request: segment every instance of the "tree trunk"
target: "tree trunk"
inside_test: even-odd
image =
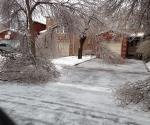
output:
[[[82,57],[81,48],[78,48],[78,59],[82,59]]]
[[[31,52],[34,57],[36,57],[36,53],[35,40],[35,32],[33,24],[32,15],[30,8],[29,0],[26,0],[27,9],[28,11],[27,12],[29,13],[27,13],[29,24],[30,40],[30,46]]]
[[[80,45],[78,51],[78,59],[82,59],[82,55],[83,47],[85,41],[87,37],[88,36],[84,36],[80,38]]]
[[[35,33],[33,25],[33,22],[31,16],[29,16],[29,31],[31,36],[30,37],[30,48],[31,46],[30,50],[31,48],[31,53],[32,53],[34,57],[36,57],[36,53],[35,42]]]

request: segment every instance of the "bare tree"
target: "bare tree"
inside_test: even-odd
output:
[[[100,56],[106,64],[110,64],[114,65],[121,64],[128,64],[132,62],[127,61],[129,60],[124,59],[118,54],[114,52],[111,51],[107,46],[102,44],[100,40],[98,40],[97,43],[96,47],[97,45],[97,54],[101,55]]]
[[[0,74],[0,80],[5,81],[11,82],[28,83],[45,83],[47,82],[56,80],[59,76],[59,73],[55,67],[50,60],[43,55],[39,55],[41,54],[39,52],[36,58],[34,58],[32,57],[27,43],[29,42],[28,34],[24,34],[21,38],[21,45],[18,49],[16,53],[10,53],[6,55],[2,62]]]
[[[150,17],[149,13],[150,11],[149,4],[150,6],[150,0],[139,0],[141,1],[135,0],[110,0],[112,1],[107,0],[105,4],[104,5],[105,13],[108,17],[112,17],[114,21],[118,22],[120,24],[121,22],[122,24],[122,28],[119,24],[118,26],[118,28],[123,29],[123,28],[128,31],[136,32],[143,31],[145,32],[145,35],[149,35],[150,31],[150,24],[149,26],[150,19],[149,21]]]
[[[53,17],[58,27],[63,25],[63,26],[67,27],[69,33],[75,34],[79,34],[82,38],[89,27],[89,23],[91,20],[97,24],[103,23],[97,17],[95,13],[97,9],[100,2],[91,0],[92,1],[79,0],[73,1],[67,0],[69,1],[61,0],[63,1],[55,0],[54,1],[48,0],[1,0],[1,9],[2,19],[6,21],[10,21],[12,22],[16,21],[19,26],[21,20],[25,20],[27,25],[26,29],[29,28],[30,36],[30,40],[31,52],[34,57],[36,57],[36,52],[35,37],[35,33],[33,25],[33,19],[35,18],[39,19],[37,15],[41,14],[45,16],[49,16]]]
[[[150,77],[149,77],[144,80],[140,80],[135,82],[136,83],[129,82],[125,83],[122,87],[118,88],[114,91],[115,93],[116,103],[119,105],[124,107],[128,105],[132,104],[136,105],[140,107],[145,111],[149,111],[150,109]]]
[[[150,0],[110,0],[112,1],[107,0],[105,4],[104,3],[105,8],[105,12],[108,17],[112,17],[112,19],[122,25],[118,25],[117,30],[121,31],[129,32],[129,35],[131,31],[133,33],[141,32],[141,31],[145,32],[145,36],[149,36],[150,32],[150,7],[149,9],[150,4]],[[116,89],[115,92],[116,101],[119,105],[124,106],[126,106],[130,104],[136,104],[142,106],[143,109],[149,110],[150,108],[150,104],[149,100],[150,100],[149,96],[150,96],[149,90],[150,84],[150,78],[149,77],[146,79],[141,81],[137,81],[133,83],[129,82],[125,83],[126,84],[121,87]],[[140,43],[137,47],[137,51],[135,51],[139,54],[136,56],[143,56],[143,58],[147,57],[149,55],[150,45],[149,39],[145,41]]]
[[[91,1],[83,0],[78,0],[74,1],[68,0],[29,0],[1,0],[1,12],[3,21],[12,22],[12,23],[16,22],[19,26],[22,20],[24,20],[26,24],[23,29],[19,28],[17,29],[20,34],[21,32],[21,36],[19,39],[21,42],[20,51],[23,56],[18,56],[13,60],[9,58],[5,61],[5,63],[1,72],[1,79],[10,81],[37,82],[37,81],[42,82],[48,81],[59,75],[59,74],[53,65],[48,59],[47,57],[42,57],[45,55],[40,53],[40,48],[38,47],[38,43],[46,39],[49,44],[53,50],[54,54],[59,52],[54,40],[53,31],[57,28],[62,26],[66,27],[68,33],[70,37],[74,35],[80,37],[80,47],[79,51],[80,55],[80,58],[82,58],[82,50],[84,42],[87,36],[87,32],[91,32],[94,36],[99,30],[105,29],[103,28],[106,27],[103,16],[99,10],[102,7],[100,7],[104,1],[96,0],[89,0]],[[35,36],[35,31],[33,25],[33,19],[40,19],[38,14],[49,16],[54,19],[56,23],[51,27],[46,30],[48,31],[38,37]],[[112,56],[111,61],[108,57],[106,60],[110,63],[111,62],[116,63],[115,58],[118,57],[109,53],[111,58]],[[101,54],[107,55],[107,51],[101,51]],[[102,45],[98,41],[98,45]],[[105,45],[100,47],[105,48]],[[37,78],[40,77],[41,81]],[[102,50],[108,50],[107,48]],[[96,38],[95,36],[95,40],[97,40]]]

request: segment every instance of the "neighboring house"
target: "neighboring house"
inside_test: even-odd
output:
[[[7,28],[7,29],[0,31],[0,44],[5,44],[3,43],[8,44],[9,44],[13,47],[16,48],[20,45],[19,40],[20,35],[22,35],[22,33],[15,30],[14,30]]]
[[[137,43],[141,40],[140,39],[144,34],[145,33],[137,34],[129,34],[131,35],[121,34],[121,33],[109,30],[107,32],[107,30],[103,32],[102,32],[97,35],[100,39],[101,42],[106,45],[114,52],[118,54],[124,58],[126,58],[130,56],[133,56],[135,52]],[[71,56],[75,55],[76,56],[78,55],[78,51],[80,38],[76,36],[72,36],[72,38],[69,37],[69,34],[67,34],[67,30],[63,27],[58,27],[60,28],[55,29],[54,35],[55,41],[59,45],[61,52],[62,56]],[[94,54],[96,49],[96,42],[92,35],[89,32],[86,39],[86,40],[83,46],[83,55],[87,55]],[[47,17],[46,20],[46,28],[53,26],[55,23],[55,21],[51,18]],[[123,30],[126,31],[128,30]]]
[[[0,43],[4,42],[5,43],[13,45],[12,44],[14,43],[10,41],[18,41],[21,34],[22,35],[24,34],[18,30],[18,25],[14,23],[16,25],[10,25],[10,28],[6,28],[2,30],[0,30]],[[43,21],[43,23],[35,21],[34,20],[33,24],[35,31],[36,35],[37,35],[41,34],[39,32],[46,29],[46,25],[45,25]]]
[[[63,27],[59,27],[55,29],[54,34],[55,41],[58,45],[61,52],[61,56],[72,56],[76,55],[76,56],[78,55],[78,51],[79,45],[80,37],[74,36],[70,37],[68,33],[67,35],[67,30],[66,28],[62,26]],[[89,36],[88,34],[85,42],[83,46],[83,55],[86,55],[93,54],[93,52],[94,42],[95,42],[93,37],[91,37],[93,36],[89,34]],[[46,20],[46,28],[53,26],[55,23],[56,22],[52,19],[54,18],[47,17]]]
[[[46,23],[45,22],[41,22],[39,21],[33,20],[33,25],[35,32],[36,35],[39,35],[41,33],[39,32],[46,29]],[[11,29],[20,30],[20,31],[23,30],[26,25],[27,25],[25,21],[20,21],[18,25],[18,22],[14,22],[10,24],[10,27]]]
[[[33,21],[34,31],[35,29],[36,35],[40,35],[40,31],[45,30],[46,29],[46,25],[45,22],[43,22]]]
[[[135,34],[130,34],[132,35],[128,36],[128,47],[127,56],[129,57],[134,55],[135,53],[137,44],[140,42],[141,38],[145,37],[144,36],[144,32],[142,32]]]
[[[124,16],[123,12],[119,13],[119,15],[114,15],[108,18],[106,18],[104,19],[107,27],[106,28],[103,32],[98,33],[99,38],[101,38],[101,42],[102,42],[108,46],[112,51],[117,53],[123,57],[124,58],[129,57],[133,57],[135,53],[136,49],[136,45],[140,42],[140,39],[144,36],[144,32],[143,26],[142,24],[140,28],[139,27],[140,33],[135,34],[135,33],[132,32],[137,32],[137,26],[133,24],[136,24],[134,19],[134,15],[130,15],[132,16],[127,20],[126,19]],[[115,17],[115,16],[119,17],[118,19],[116,18]],[[109,30],[112,29],[114,30]]]
[[[21,45],[20,40],[20,38],[25,34],[22,32],[14,29],[8,28],[7,29],[0,31],[0,44],[8,44],[15,48],[16,48]]]
[[[112,31],[105,31],[107,32],[100,33],[97,35],[100,39],[101,42],[107,46],[108,46],[109,49],[116,53],[120,55],[124,58],[126,58],[130,56],[133,56],[136,50],[136,46],[139,41],[140,43],[140,39],[144,34],[145,33],[141,33],[135,34],[127,35]]]
[[[16,38],[18,36],[19,32],[13,29],[8,28],[6,29],[5,29],[1,31],[0,32],[0,39],[3,40],[1,39],[8,40],[14,39],[14,36]]]

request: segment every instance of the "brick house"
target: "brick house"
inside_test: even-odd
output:
[[[136,45],[140,42],[140,38],[145,34],[143,33],[133,34],[129,35],[121,34],[117,32],[111,31],[105,31],[107,32],[100,33],[97,35],[100,39],[101,42],[107,46],[108,46],[109,49],[118,54],[124,58],[130,57],[135,55],[134,54],[136,50]]]
[[[4,28],[3,26],[3,30],[0,30],[0,42],[3,42],[11,44],[11,42],[9,41],[14,40],[19,40],[19,36],[23,34],[23,33],[14,29],[14,27],[9,26],[6,28],[7,27]],[[39,32],[46,29],[46,25],[43,23],[39,23],[41,22],[34,21],[33,24],[36,34],[37,35],[38,35],[41,33]],[[9,28],[10,27],[12,28]]]
[[[45,30],[46,29],[46,25],[43,21],[43,24],[42,22],[34,21],[33,22],[34,29],[37,35],[40,35],[40,31]]]
[[[67,35],[67,29],[66,31],[65,27],[62,27],[60,28],[55,29],[54,33],[55,31],[54,37],[56,42],[60,44],[58,45],[61,46],[62,52],[62,56],[76,56],[78,55],[78,51],[80,38],[76,36],[74,36],[70,37],[68,33]],[[95,42],[93,36],[90,34],[88,34],[85,42],[83,46],[83,55],[93,54],[91,53],[93,53],[92,49],[93,50]],[[47,17],[46,20],[46,28],[53,26],[55,23],[56,22],[52,19],[54,18]]]
[[[19,47],[17,46],[22,46],[22,43],[21,45],[19,40],[20,38],[23,34],[22,32],[14,29],[14,27],[9,26],[6,28],[7,27],[3,27],[6,29],[1,30],[0,33],[0,44],[8,44],[15,48]],[[46,29],[46,25],[42,23],[35,21],[34,20],[33,24],[35,31],[36,35],[39,35],[39,33],[41,30],[45,30]],[[9,28],[10,27],[12,28]]]
[[[22,36],[22,33],[18,33],[17,31],[7,28],[8,29],[5,29],[1,31],[0,32],[0,44],[8,44],[15,48],[16,48],[20,45],[19,38],[21,34]]]
[[[137,43],[139,42],[142,35],[137,35],[139,34],[133,35],[128,35],[122,34],[118,32],[108,30],[110,31],[101,32],[103,33],[98,33],[97,36],[99,37],[103,44],[107,45],[112,51],[118,54],[124,58],[126,58],[129,56],[133,56],[135,52]],[[61,45],[63,49],[62,54],[62,56],[71,56],[75,55],[76,56],[78,55],[78,51],[80,38],[76,36],[73,36],[73,38],[70,38],[66,31],[64,27],[63,27],[60,29],[57,28],[55,31],[55,41],[59,43],[60,47]],[[83,46],[83,55],[88,55],[93,53],[93,49],[94,51],[96,48],[96,42],[92,35],[89,33],[87,33],[87,37],[85,42]],[[51,18],[47,17],[46,20],[46,28],[47,28],[54,25],[55,23],[55,21]],[[132,41],[130,40],[133,39]],[[134,36],[134,40],[133,38]]]
[[[1,31],[0,32],[0,40],[10,40],[16,38],[14,39],[18,39],[16,37],[18,36],[19,38],[19,32],[18,32],[15,30],[8,28],[6,29],[5,29]],[[20,33],[21,33],[21,32],[20,31]]]
[[[5,34],[6,36],[8,31],[10,33],[11,32],[12,33],[10,38],[8,39],[12,39],[13,34],[16,33],[17,33],[17,29],[19,29],[18,26],[14,25],[6,25],[8,26],[1,24],[0,27],[0,37],[1,39],[5,39]],[[46,25],[43,21],[43,23],[37,21],[33,21],[33,25],[35,30],[36,35],[39,35],[41,33],[39,32],[46,29]]]

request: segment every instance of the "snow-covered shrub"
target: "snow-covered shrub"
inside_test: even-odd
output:
[[[137,81],[134,83],[128,82],[124,85],[122,87],[118,88],[114,91],[115,95],[116,101],[117,104],[124,107],[125,106],[132,104],[140,106],[144,111],[150,111],[150,77],[149,77],[144,80]]]

